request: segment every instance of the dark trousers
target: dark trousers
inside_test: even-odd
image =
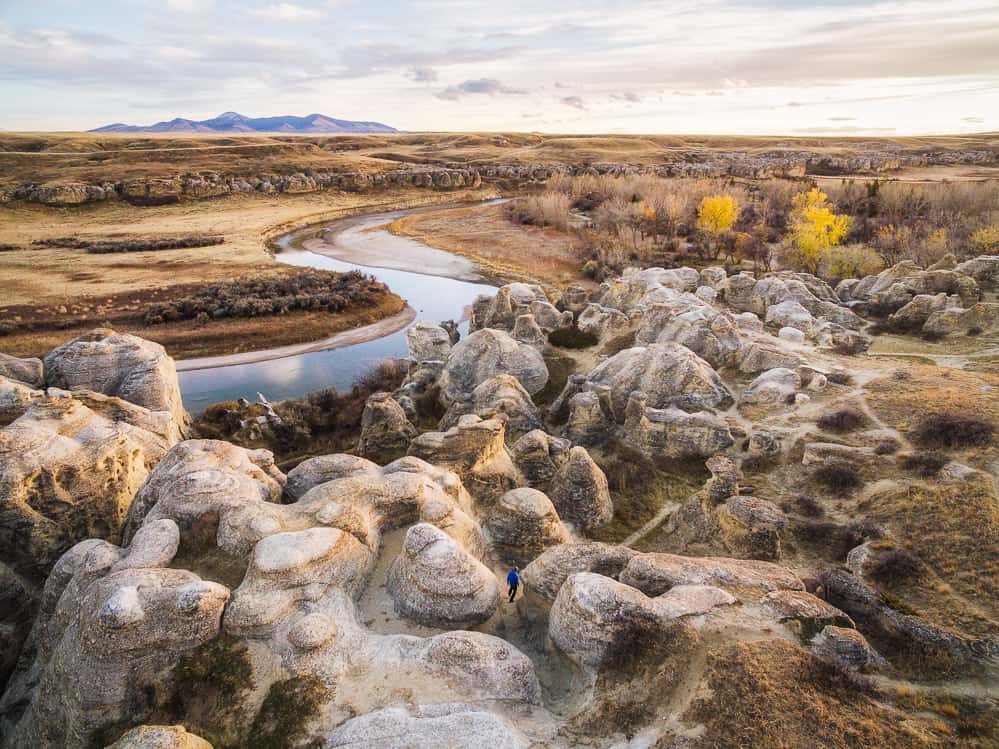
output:
[[[518,585],[514,584],[509,585],[508,592],[509,598],[509,602],[513,602],[516,596],[518,589]]]

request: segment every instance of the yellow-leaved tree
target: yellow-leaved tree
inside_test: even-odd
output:
[[[704,197],[699,206],[698,211],[697,228],[715,235],[730,229],[736,221],[738,214],[737,203],[734,197],[728,194],[719,194]]]
[[[738,206],[735,197],[729,194],[705,195],[699,206],[696,227],[707,234],[709,249],[717,246],[717,240],[720,234],[729,230],[734,224],[738,216]],[[716,251],[712,257],[718,256]]]
[[[806,193],[800,193],[793,198],[790,219],[790,244],[786,258],[793,264],[813,273],[817,270],[824,254],[829,248],[839,245],[849,232],[853,219],[848,215],[834,213],[826,195],[817,188],[813,188]]]

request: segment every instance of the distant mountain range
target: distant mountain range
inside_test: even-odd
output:
[[[146,132],[187,133],[243,133],[256,132],[279,133],[396,133],[396,129],[381,123],[375,122],[341,120],[318,114],[311,114],[303,117],[291,116],[280,116],[256,118],[247,117],[235,112],[226,112],[214,118],[200,121],[178,118],[146,126],[140,126],[117,123],[97,128],[89,132],[110,132],[131,133]]]

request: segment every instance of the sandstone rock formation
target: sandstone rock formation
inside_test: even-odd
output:
[[[0,376],[23,384],[33,388],[38,388],[42,386],[44,381],[43,374],[43,365],[41,360],[36,358],[19,358],[0,353]]]
[[[607,523],[613,518],[613,506],[606,477],[583,447],[577,446],[570,449],[568,458],[553,481],[550,496],[560,518],[570,521],[582,530],[591,530]]]
[[[529,394],[533,395],[541,390],[548,381],[548,370],[540,353],[530,346],[518,342],[503,331],[487,328],[473,333],[454,346],[447,359],[440,381],[442,399],[448,404],[471,392],[490,377],[500,374],[508,374],[514,376]]]
[[[119,334],[107,329],[96,329],[51,351],[45,358],[44,372],[47,385],[70,390],[89,390],[117,397],[153,411],[167,411],[179,425],[185,425],[187,417],[183,406],[174,362],[160,345],[128,334]]]
[[[495,611],[498,604],[499,588],[494,574],[480,562],[472,557],[444,532],[429,524],[417,524],[408,529],[402,550],[390,569],[387,581],[388,590],[400,615],[428,626],[451,628],[474,626],[488,619]]]
[[[380,464],[388,463],[406,454],[411,440],[417,435],[417,431],[395,399],[387,392],[372,394],[366,402],[361,421],[361,431],[358,446],[358,455]]]
[[[685,347],[673,342],[626,349],[600,364],[586,376],[586,386],[602,385],[610,388],[610,404],[617,421],[623,422],[627,405],[633,391],[646,393],[648,405],[654,408],[673,406],[689,411],[728,406],[733,402],[732,394],[709,364]]]
[[[212,745],[200,737],[185,730],[183,726],[159,726],[143,725],[126,732],[122,737],[108,747],[108,749],[211,749]]]
[[[470,396],[455,398],[438,426],[444,431],[456,425],[460,417],[466,414],[474,414],[487,421],[500,413],[506,416],[506,436],[508,440],[515,440],[527,433],[543,426],[541,416],[531,397],[517,378],[509,374],[499,374],[487,378],[472,391]]]
[[[525,557],[533,558],[547,547],[565,542],[568,536],[552,503],[545,494],[535,489],[525,487],[512,490],[500,497],[485,523],[491,542],[508,556],[522,562]]]

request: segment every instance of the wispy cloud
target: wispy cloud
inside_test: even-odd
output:
[[[560,99],[561,103],[567,106],[582,110],[586,110],[586,103],[580,96],[574,95],[572,96],[567,96]]]
[[[280,2],[251,11],[254,15],[267,20],[283,22],[298,22],[313,21],[319,19],[322,14],[317,10],[290,3]],[[181,2],[188,2],[191,0],[181,0]]]
[[[439,99],[455,101],[467,95],[485,95],[494,96],[502,94],[507,95],[524,95],[528,91],[504,85],[496,79],[484,78],[480,79],[467,80],[455,85],[451,85],[436,95]]]

